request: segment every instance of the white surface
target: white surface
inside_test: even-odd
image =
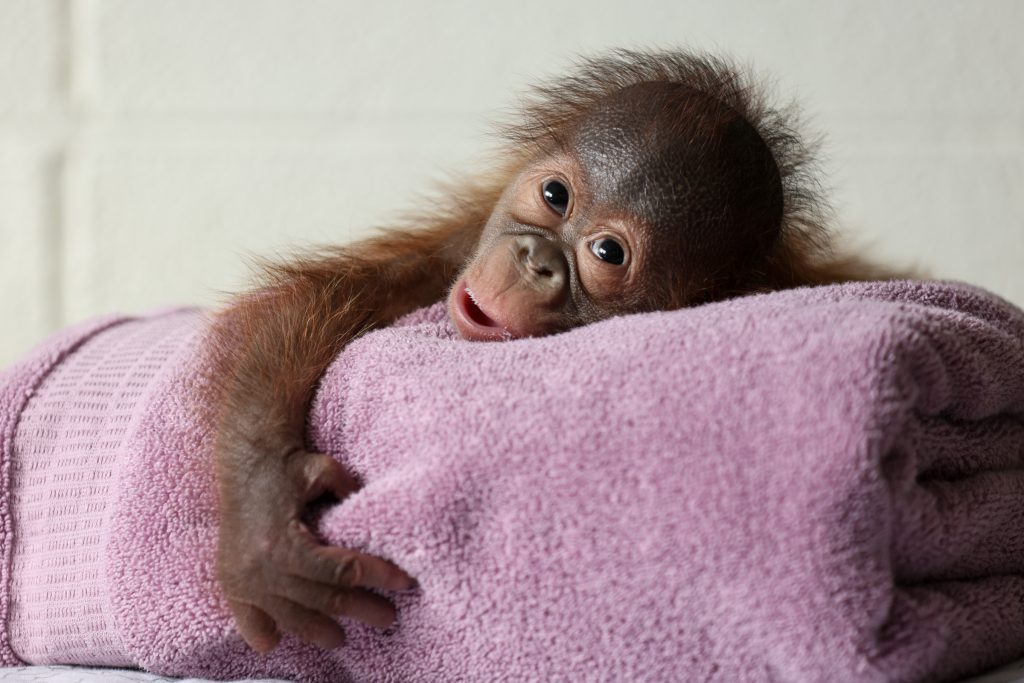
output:
[[[178,680],[182,683],[213,683],[203,679],[190,678],[186,679],[171,679],[135,670],[84,668],[60,666],[29,666],[31,667],[0,668],[0,681],[7,683],[161,683]],[[243,679],[257,683],[289,683],[278,679]]]
[[[784,97],[796,94],[827,139],[828,162],[840,214],[854,240],[900,262],[915,262],[942,276],[973,280],[1024,305],[1024,40],[1024,3],[1008,0],[870,2],[641,0],[621,2],[526,0],[512,3],[292,0],[0,0],[0,366],[10,362],[48,331],[97,313],[180,303],[211,303],[244,280],[243,253],[270,253],[290,245],[351,239],[386,221],[447,170],[458,171],[485,155],[487,119],[511,106],[523,85],[563,69],[572,55],[617,46],[690,46],[720,48],[775,76]]]
[[[183,683],[208,683],[206,679],[177,679],[167,678],[135,670],[86,668],[59,666],[30,666],[0,669],[0,680],[9,683],[115,683],[119,681],[125,683],[162,683],[170,681],[179,681]],[[289,683],[278,679],[243,679],[257,683]]]
[[[964,681],[961,683],[1024,683],[1024,660],[1020,660],[1005,667],[1003,667],[994,672]]]

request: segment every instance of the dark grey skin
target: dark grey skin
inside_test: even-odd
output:
[[[511,183],[484,228],[476,254],[448,296],[451,315],[464,339],[492,340],[544,335],[625,313],[671,308],[681,294],[692,301],[726,283],[730,274],[769,249],[779,233],[783,207],[781,179],[770,150],[752,126],[727,107],[679,84],[643,84],[617,92],[589,111],[558,149],[529,163]],[[681,124],[658,113],[667,110],[699,112]]]

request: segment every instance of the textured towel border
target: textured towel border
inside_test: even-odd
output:
[[[20,415],[37,388],[55,366],[81,345],[100,332],[134,319],[130,316],[110,315],[88,321],[67,329],[48,339],[24,359],[0,374],[0,405],[7,408],[0,412],[0,487],[5,492],[0,498],[0,666],[15,666],[24,664],[11,647],[8,629],[11,593],[11,561],[13,550],[13,521],[10,496],[11,455]]]

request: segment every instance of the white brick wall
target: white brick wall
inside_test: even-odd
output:
[[[521,85],[558,71],[574,54],[618,46],[692,45],[721,48],[776,76],[783,95],[797,94],[829,141],[827,161],[841,215],[856,243],[871,245],[874,253],[927,267],[935,274],[978,282],[1024,305],[1024,4],[1015,0],[867,2],[649,0],[618,2],[527,0],[514,3],[302,0],[0,0],[0,366],[10,361],[51,329],[97,313],[179,303],[212,303],[245,280],[244,253],[269,254],[295,245],[352,239],[407,206],[445,170],[456,170],[486,153],[486,119],[513,104]]]

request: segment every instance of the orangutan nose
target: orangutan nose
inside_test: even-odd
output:
[[[568,280],[568,264],[564,255],[560,248],[552,241],[539,236],[528,234],[515,236],[514,246],[518,261],[523,268],[524,272],[533,282],[535,286],[559,292],[564,289]]]

